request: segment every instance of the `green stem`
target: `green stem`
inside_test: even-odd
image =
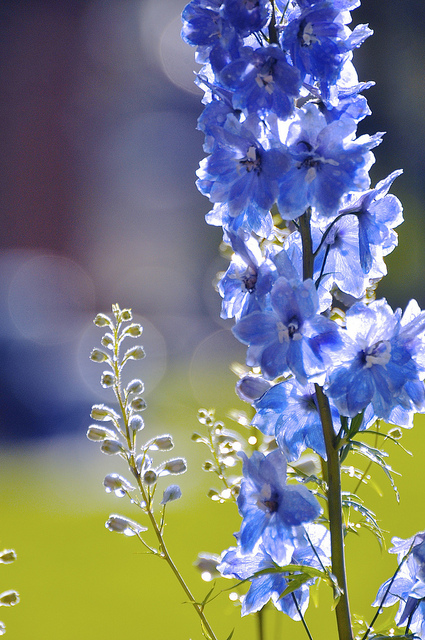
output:
[[[203,610],[203,606],[196,601],[189,588],[176,566],[169,553],[162,534],[151,508],[147,508],[147,513],[158,541],[159,545],[160,555],[168,564],[193,607],[201,620],[201,624],[211,640],[218,640],[206,617]],[[147,496],[139,474],[135,466],[134,459],[130,459],[130,464],[137,481],[139,489],[146,504],[149,505]]]
[[[328,505],[331,541],[332,571],[342,592],[335,610],[336,612],[339,640],[353,640],[351,621],[346,579],[344,549],[344,528],[342,518],[341,481],[339,454],[335,446],[335,437],[328,399],[320,386],[316,384],[315,386],[325,443],[327,458]]]
[[[310,225],[311,213],[311,207],[308,207],[304,214],[299,219],[299,228],[302,240],[303,252],[303,280],[310,279],[313,277],[314,267],[314,261],[313,248]]]

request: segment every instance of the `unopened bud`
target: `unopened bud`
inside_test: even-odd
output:
[[[145,352],[142,346],[138,345],[126,351],[124,358],[124,360],[132,359],[137,360],[143,359],[145,356]]]
[[[147,528],[142,526],[135,522],[125,517],[113,514],[109,518],[105,524],[105,526],[109,531],[113,532],[122,533],[127,536],[132,536],[140,533],[147,530]]]
[[[140,411],[145,410],[147,406],[146,401],[141,397],[139,396],[132,399],[131,404],[131,408],[135,411]]]
[[[106,491],[108,493],[114,492],[117,497],[121,497],[125,496],[127,492],[134,490],[134,488],[123,476],[113,473],[106,476],[103,483]]]
[[[93,405],[91,412],[91,418],[95,420],[102,421],[118,421],[119,417],[117,413],[112,409],[104,405]]]
[[[8,590],[0,594],[0,606],[12,606],[16,605],[19,601],[19,595],[16,591],[12,590]]]
[[[180,498],[182,494],[180,487],[177,485],[170,485],[170,486],[166,488],[163,494],[163,499],[161,500],[161,504],[165,505],[166,504],[171,501],[172,501],[176,500]]]
[[[126,327],[127,328],[123,331],[123,335],[127,335],[133,337],[139,337],[142,335],[143,331],[143,327],[139,324],[134,323]]]
[[[156,482],[158,477],[156,472],[152,469],[149,469],[144,473],[143,478],[143,482],[148,485],[152,485]]]
[[[127,321],[131,321],[132,319],[132,313],[131,309],[123,309],[120,315],[120,320],[125,322]]]
[[[112,372],[108,371],[104,371],[102,374],[101,379],[101,386],[105,388],[109,388],[113,386],[115,383],[115,377]]]
[[[165,475],[169,474],[178,475],[183,473],[187,470],[187,466],[186,461],[182,458],[178,458],[167,461],[161,467],[160,475]]]
[[[114,342],[114,338],[112,334],[108,333],[107,333],[102,337],[101,341],[101,344],[105,347],[109,349],[112,349]]]
[[[95,325],[99,327],[110,326],[112,324],[110,319],[107,315],[100,313],[98,314],[97,314],[93,321]]]
[[[172,449],[174,445],[171,435],[165,434],[166,435],[159,436],[153,440],[149,447],[150,450],[168,451]]]
[[[17,557],[15,551],[11,549],[6,549],[0,552],[0,563],[7,564],[9,564],[15,561]]]
[[[96,425],[91,425],[88,429],[86,434],[88,439],[92,441],[101,441],[107,438],[114,439],[116,436],[115,432],[106,428]]]
[[[259,398],[271,387],[271,383],[259,376],[246,375],[237,382],[235,390],[240,399],[246,402],[250,403]]]
[[[109,439],[105,439],[102,443],[100,449],[101,447],[101,451],[107,455],[112,455],[120,453],[124,450],[122,446],[119,442],[118,440]]]
[[[142,381],[138,379],[134,379],[127,385],[126,390],[127,394],[134,393],[143,393],[144,389],[144,385]]]
[[[108,360],[108,355],[104,352],[98,349],[93,349],[90,355],[90,359],[94,362],[100,363]]]
[[[144,422],[142,417],[136,414],[135,414],[130,417],[128,424],[129,427],[133,432],[137,432],[143,429],[144,425]]]

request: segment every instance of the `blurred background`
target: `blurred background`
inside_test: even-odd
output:
[[[1,119],[0,224],[0,407],[1,545],[17,548],[18,563],[0,570],[1,589],[17,588],[23,596],[18,608],[2,612],[11,639],[87,638],[150,637],[199,638],[198,622],[157,560],[143,556],[135,541],[112,535],[102,527],[110,512],[132,511],[104,494],[102,483],[105,472],[124,471],[85,440],[91,404],[109,399],[98,383],[101,369],[87,358],[103,333],[91,323],[96,312],[109,312],[113,302],[132,309],[145,328],[143,343],[148,356],[133,373],[143,378],[147,391],[147,435],[171,431],[193,470],[182,481],[185,499],[173,506],[170,540],[202,598],[207,590],[191,567],[198,551],[218,552],[232,544],[231,532],[239,528],[238,516],[224,505],[211,505],[205,497],[211,479],[199,471],[204,454],[190,439],[199,406],[215,406],[221,418],[233,407],[245,409],[236,398],[230,363],[244,360],[244,350],[230,335],[230,324],[219,319],[220,301],[211,284],[216,272],[224,266],[217,253],[221,232],[203,221],[210,204],[194,188],[196,167],[203,156],[203,137],[195,128],[202,94],[194,84],[194,50],[180,41],[180,14],[185,4],[176,0],[3,0],[0,5],[0,115]],[[391,189],[404,203],[406,221],[399,229],[399,247],[387,260],[389,275],[379,286],[378,295],[385,296],[393,307],[403,306],[414,296],[423,308],[425,166],[424,73],[425,6],[413,0],[367,0],[353,14],[354,23],[368,22],[375,33],[355,55],[360,80],[375,80],[376,86],[366,92],[373,114],[361,124],[360,132],[387,131],[371,172],[373,184],[397,168],[405,169]],[[385,497],[372,493],[385,528],[405,538],[425,526],[417,507],[422,489],[419,460],[424,448],[420,424],[405,436],[407,447],[416,449],[415,465],[403,454],[395,454],[394,467],[407,470],[399,484],[406,488],[399,508],[384,479]],[[353,562],[353,579],[371,584],[357,595],[356,605],[365,612],[378,586],[392,568],[380,568],[372,582],[362,574],[368,558],[379,557],[378,547],[368,534],[350,553],[365,555],[363,569]],[[228,636],[240,613],[225,595],[215,604],[219,628]],[[235,638],[254,631],[252,620],[246,622]],[[293,638],[302,637],[302,629],[290,627]],[[281,628],[270,618],[277,639]],[[322,637],[318,620],[316,640]]]

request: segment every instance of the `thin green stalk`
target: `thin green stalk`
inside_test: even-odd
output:
[[[351,621],[346,579],[344,549],[344,533],[342,517],[341,484],[341,478],[339,456],[338,450],[334,447],[335,437],[330,409],[328,400],[320,386],[316,384],[315,387],[324,436],[327,458],[328,505],[331,541],[332,571],[342,592],[335,610],[340,640],[353,640]]]
[[[313,640],[313,639],[308,627],[301,610],[299,606],[298,602],[294,593],[291,593],[292,597],[298,613],[299,613],[302,623],[306,632],[308,636],[309,640]]]
[[[305,280],[313,277],[314,267],[314,259],[313,248],[310,225],[311,213],[311,207],[308,207],[304,214],[299,219],[299,228],[302,240],[303,254],[303,279]]]

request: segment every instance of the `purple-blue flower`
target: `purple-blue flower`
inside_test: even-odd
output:
[[[288,563],[295,547],[294,538],[297,534],[297,527],[305,523],[314,521],[322,512],[317,500],[304,485],[286,485],[286,458],[278,449],[265,456],[256,450],[250,459],[244,453],[240,454],[243,460],[243,478],[238,499],[238,507],[243,519],[240,532],[240,543],[243,553],[252,552],[261,541],[267,553],[278,563]]]
[[[399,169],[377,184],[376,188],[360,195],[352,193],[339,213],[353,213],[358,217],[359,231],[359,256],[362,269],[364,273],[368,273],[371,269],[373,258],[373,249],[379,248],[384,256],[390,253],[397,244],[397,233],[392,229],[403,222],[402,205],[396,196],[388,193],[393,181],[403,172]]]
[[[282,33],[281,42],[282,49],[288,51],[295,66],[299,69],[302,79],[309,77],[312,82],[317,81],[324,100],[329,101],[331,97],[330,87],[336,84],[345,61],[349,60],[352,49],[359,46],[373,32],[365,25],[358,25],[352,33],[346,26],[346,22],[351,20],[345,12],[341,12],[340,4],[324,0],[319,2],[311,3],[303,2],[302,11],[300,15],[289,22]]]
[[[314,384],[301,385],[293,378],[273,386],[273,387],[254,403],[256,414],[251,422],[265,434],[275,436],[279,447],[285,454],[290,461],[296,460],[307,448],[311,448],[324,459],[326,459],[326,452],[322,426],[315,391]],[[334,428],[337,434],[341,426],[338,412],[331,402],[331,409]]]
[[[309,378],[319,380],[324,377],[329,350],[335,350],[340,344],[337,325],[318,313],[318,296],[312,279],[301,282],[290,281],[280,276],[274,284],[270,295],[271,309],[266,311],[257,311],[243,317],[233,328],[234,335],[242,342],[249,345],[247,360],[248,366],[261,366],[264,377],[272,379],[291,371],[300,383],[305,384]]]
[[[234,317],[237,319],[253,311],[260,310],[265,304],[265,297],[270,291],[273,283],[277,276],[277,271],[273,262],[269,259],[262,256],[261,250],[255,238],[240,228],[237,233],[229,232],[225,235],[235,252],[230,265],[226,272],[217,285],[218,290],[223,299],[221,317],[226,318]]]
[[[381,135],[355,137],[357,123],[348,116],[327,124],[325,117],[316,104],[309,103],[299,111],[298,117],[291,123],[285,140],[292,162],[289,170],[282,174],[279,179],[278,209],[284,219],[295,219],[304,213],[309,206],[315,207],[321,215],[329,216],[337,214],[344,194],[349,191],[367,189],[369,185],[368,171],[374,159],[371,149],[380,143]]]
[[[255,48],[249,47],[243,47],[240,51],[240,57],[229,64],[220,72],[220,81],[222,85],[233,92],[233,107],[249,113],[257,113],[264,116],[273,111],[279,118],[286,118],[293,112],[295,99],[299,94],[301,83],[298,71],[287,62],[285,55],[277,45]]]
[[[398,309],[395,314],[384,299],[367,304],[357,303],[350,308],[346,315],[346,324],[345,349],[341,354],[343,361],[331,373],[326,392],[343,416],[356,416],[371,402],[376,416],[392,422],[396,416],[401,422],[396,423],[405,426],[410,426],[413,411],[423,411],[425,407],[425,397],[423,381],[425,372],[424,351],[425,313],[421,311],[415,301],[410,302],[403,317]]]
[[[212,212],[207,215],[207,221],[214,225],[221,224],[236,228],[242,226],[264,236],[269,235],[272,225],[270,209],[276,200],[278,189],[278,177],[289,167],[289,160],[284,146],[265,148],[255,135],[250,123],[246,122],[241,125],[235,118],[232,122],[232,127],[216,127],[216,142],[211,154],[201,162],[197,174],[199,178],[197,182],[198,189],[214,203],[218,203]]]

